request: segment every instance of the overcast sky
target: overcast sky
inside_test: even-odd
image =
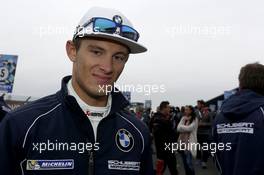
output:
[[[195,104],[197,99],[208,100],[228,90],[235,88],[238,84],[237,79],[240,67],[246,64],[258,61],[264,64],[264,53],[263,44],[264,38],[263,1],[213,0],[164,0],[160,1],[146,0],[121,1],[117,0],[107,0],[103,1],[93,0],[67,0],[61,1],[47,0],[43,1],[27,0],[10,0],[1,2],[0,11],[1,30],[0,35],[0,54],[13,54],[18,55],[18,61],[13,94],[39,97],[54,93],[60,88],[60,83],[63,76],[71,74],[71,64],[65,52],[65,42],[71,38],[76,25],[88,9],[93,6],[100,6],[118,9],[129,18],[141,35],[139,42],[143,44],[149,49],[147,53],[135,55],[131,55],[122,75],[119,80],[118,84],[149,85],[156,85],[164,87],[165,91],[148,95],[141,93],[132,93],[132,101],[143,101],[150,98],[155,106],[162,100],[168,100],[174,105]]]

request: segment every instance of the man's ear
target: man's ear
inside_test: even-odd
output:
[[[72,62],[75,62],[76,61],[76,57],[77,51],[75,46],[73,42],[74,41],[68,40],[66,43],[66,51],[69,58]]]

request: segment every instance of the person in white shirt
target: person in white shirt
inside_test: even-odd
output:
[[[180,134],[179,133],[178,143],[180,144],[184,144],[186,149],[185,150],[181,150],[181,153],[183,161],[186,174],[187,175],[194,175],[195,173],[194,167],[193,164],[193,158],[197,157],[196,156],[197,151],[195,146],[192,145],[195,145],[197,142],[197,136],[198,120],[196,117],[194,108],[191,106],[186,106],[185,109],[185,113],[183,117],[181,119],[177,128],[177,130]]]

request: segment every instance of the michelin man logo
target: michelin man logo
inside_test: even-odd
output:
[[[37,160],[28,160],[27,163],[27,170],[36,170],[40,169],[40,166]]]
[[[117,147],[122,151],[125,152],[129,152],[134,146],[134,139],[131,133],[125,129],[120,129],[116,134],[115,140],[116,142]]]

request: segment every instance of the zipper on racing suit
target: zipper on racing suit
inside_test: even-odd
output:
[[[94,175],[95,170],[94,165],[95,167],[94,163],[95,164],[94,162],[95,158],[95,152],[93,149],[89,151],[89,166],[88,164],[89,171],[88,169],[89,174],[87,175]],[[95,143],[92,144],[98,143],[97,142],[97,138],[98,140],[97,134],[98,136],[98,130],[99,126],[102,122],[102,121],[106,119],[107,116],[105,117],[101,120],[100,120],[96,129],[97,129],[97,133],[94,140],[95,140]]]
[[[89,166],[88,167],[89,171],[88,175],[94,175],[94,153],[92,149],[89,153]]]

